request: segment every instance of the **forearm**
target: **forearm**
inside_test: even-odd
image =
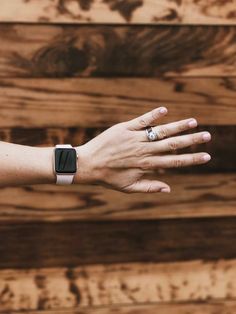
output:
[[[55,175],[53,169],[53,147],[35,147],[4,142],[0,142],[0,186],[13,186],[29,184],[46,184],[55,183]]]
[[[55,147],[35,147],[10,143],[0,141],[0,187],[7,186],[29,185],[34,184],[56,184],[56,176],[54,170],[54,151]],[[95,172],[91,170],[88,162],[88,158],[83,151],[83,145],[74,147],[78,154],[77,166],[78,170],[73,179],[73,184],[88,183],[96,183]]]

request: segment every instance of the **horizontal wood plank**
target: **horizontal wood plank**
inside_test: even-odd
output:
[[[28,25],[0,24],[0,36],[1,40],[0,55],[0,77],[48,77],[52,78],[81,76],[86,77],[154,77],[164,76],[168,77],[205,76],[221,76],[228,77],[236,75],[236,28],[231,26],[125,26],[99,25],[95,26],[55,25]]]
[[[236,217],[220,217],[215,218],[197,218],[151,220],[92,221],[78,221],[23,223],[19,224],[0,222],[0,238],[5,240],[0,242],[0,268],[28,268],[51,267],[72,267],[77,265],[140,262],[162,262],[185,261],[200,259],[207,261],[222,259],[236,259],[236,249],[232,239],[236,238]]]
[[[74,268],[57,268],[31,269],[24,271],[16,269],[0,270],[0,312],[25,310],[29,311],[50,309],[56,311],[62,309],[67,313],[99,313],[160,313],[185,313],[218,313],[223,314],[220,310],[227,309],[220,302],[234,300],[236,296],[235,288],[236,268],[236,260],[225,261],[221,260],[216,262],[208,262],[196,261],[160,264],[156,263],[127,263],[107,265],[92,265],[78,266]],[[180,304],[184,302],[196,302],[192,305]],[[204,304],[210,299],[213,304]],[[39,312],[43,314],[55,313],[55,312]],[[236,309],[234,301],[234,306],[228,308]],[[172,307],[169,302],[173,302]]]
[[[128,306],[120,306],[89,308],[67,310],[65,309],[61,310],[32,311],[28,311],[27,314],[110,314],[114,313],[119,314],[157,314],[204,314],[235,314],[236,308],[235,301],[230,301],[226,300],[224,301],[209,301],[202,303],[175,303],[173,302],[165,304],[155,304]],[[25,314],[25,311],[17,311],[18,314]],[[11,311],[12,314],[16,312]]]
[[[92,220],[100,221],[105,220],[109,221],[114,220],[130,220],[180,218],[235,216],[236,200],[235,189],[236,191],[236,174],[226,174],[176,175],[172,174],[166,175],[157,174],[158,178],[170,184],[172,191],[170,195],[163,195],[163,193],[155,193],[145,194],[141,193],[127,194],[93,185],[73,185],[69,187],[52,185],[41,185],[1,188],[0,191],[0,222],[5,223],[22,223],[27,222],[31,223],[56,221],[60,222],[67,221]]]
[[[161,24],[165,23],[184,24],[236,24],[236,17],[235,10],[236,4],[235,0],[223,1],[218,1],[206,0],[202,1],[190,0],[175,1],[167,0],[158,0],[158,2],[151,0],[106,0],[102,1],[96,0],[91,0],[87,1],[77,0],[44,0],[36,1],[30,0],[26,1],[22,0],[1,0],[0,21],[15,22],[21,22],[80,23],[134,23],[139,24],[144,23]]]
[[[198,120],[199,124],[212,125],[236,125],[236,78],[190,78],[154,79],[120,79],[116,78],[108,79],[95,78],[89,79],[81,78],[65,79],[0,79],[0,128],[9,127],[39,128],[52,127],[107,127],[119,122],[127,121],[159,106],[167,106],[169,110],[168,118],[161,121],[171,121],[194,117]]]

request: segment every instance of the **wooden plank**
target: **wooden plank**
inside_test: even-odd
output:
[[[232,125],[219,125],[217,126],[201,125],[188,133],[204,131],[209,131],[212,135],[212,140],[207,143],[199,145],[194,145],[190,147],[179,151],[179,153],[184,153],[206,151],[212,156],[211,162],[204,165],[174,169],[170,170],[166,169],[161,170],[162,173],[201,173],[224,172],[236,172],[236,166],[235,160],[236,150],[235,142],[236,134],[236,126]],[[86,143],[101,133],[107,128],[97,128],[89,127],[87,128],[73,127],[71,128],[0,128],[0,137],[2,141],[11,142],[23,145],[40,146],[53,146],[59,143],[65,143],[69,142],[74,146],[78,146]]]
[[[236,24],[235,0],[219,1],[206,0],[202,1],[190,0],[175,1],[167,0],[158,0],[158,2],[150,0],[103,0],[91,0],[87,1],[77,0],[43,0],[39,1],[31,0],[26,1],[22,0],[1,0],[1,5],[0,20],[10,22],[30,22],[71,23],[134,23],[139,24],[144,23],[161,24],[165,23],[184,24]]]
[[[222,261],[204,263],[200,261],[158,264],[159,263],[127,263],[107,265],[92,265],[78,266],[74,268],[55,268],[31,269],[24,271],[16,269],[12,270],[8,269],[0,271],[0,312],[25,310],[29,311],[50,309],[55,311],[49,312],[38,312],[44,314],[54,313],[62,309],[67,313],[91,313],[110,313],[109,310],[113,313],[152,313],[154,309],[163,313],[201,313],[222,313],[219,309],[226,309],[221,302],[235,300],[236,294],[235,289],[236,267],[236,260]],[[192,305],[180,304],[183,302],[196,302]],[[202,304],[210,299],[213,304]],[[236,308],[234,301],[232,306],[231,310]],[[146,309],[149,311],[140,311]]]
[[[236,309],[236,305],[234,301],[222,300],[224,301],[209,301],[202,303],[179,303],[157,304],[159,305],[154,304],[131,306],[120,306],[89,308],[66,310],[67,309],[61,310],[31,311],[26,312],[29,314],[109,314],[113,313],[122,314],[144,314],[142,313],[151,314],[204,314],[235,314]],[[25,314],[25,311],[18,311],[15,313],[21,314]],[[10,311],[14,314],[15,312]]]
[[[169,108],[168,118],[162,121],[172,121],[192,117],[198,119],[199,124],[212,125],[236,125],[236,78],[192,78],[152,79],[105,79],[97,78],[89,79],[75,78],[66,80],[56,79],[0,79],[0,122],[1,128],[8,127],[42,128],[49,127],[107,127],[119,122],[127,121],[159,106],[165,105]]]
[[[44,222],[55,222],[89,220],[102,221],[100,220],[112,221],[129,220],[182,218],[235,216],[236,200],[235,189],[236,191],[236,174],[230,174],[174,175],[172,174],[166,175],[156,174],[160,179],[170,184],[172,191],[170,195],[156,194],[145,194],[141,193],[131,194],[126,194],[97,186],[87,185],[74,185],[69,187],[63,186],[47,185],[43,186],[41,185],[1,188],[0,193],[0,221],[2,224],[9,223],[22,223],[27,222],[31,223]]]
[[[0,238],[5,240],[0,243],[0,268],[29,268],[74,266],[78,265],[138,262],[160,262],[187,261],[201,259],[206,261],[222,259],[231,259],[236,258],[236,249],[232,239],[236,238],[236,217],[219,217],[213,218],[150,220],[136,221],[132,220],[108,221],[77,221],[24,223],[19,224],[0,222]]]
[[[1,47],[0,52],[0,77],[73,77],[78,76],[91,77],[157,77],[164,76],[168,77],[205,76],[221,76],[228,77],[236,75],[236,28],[231,26],[135,26],[137,27],[102,25],[93,26],[59,25],[22,25],[0,24]]]

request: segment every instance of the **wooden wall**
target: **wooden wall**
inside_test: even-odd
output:
[[[236,164],[235,160],[236,112],[236,0],[27,0],[0,0],[0,140],[35,146],[50,146],[60,142],[78,145],[86,142],[113,124],[130,119],[160,105],[166,105],[169,110],[167,121],[195,116],[199,123],[198,130],[210,130],[212,141],[199,147],[191,147],[188,151],[206,150],[213,156],[209,164],[190,168],[165,171],[157,174],[173,186],[171,195],[147,194],[125,194],[95,186],[66,186],[42,185],[0,188],[0,313],[69,314],[106,314],[110,313],[129,314],[231,314],[236,313]]]

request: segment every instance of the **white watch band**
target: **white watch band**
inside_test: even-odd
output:
[[[56,184],[61,185],[67,185],[72,184],[74,178],[74,174],[58,174],[57,172],[56,177]],[[56,148],[72,148],[72,145],[68,144],[58,144],[57,143]]]

